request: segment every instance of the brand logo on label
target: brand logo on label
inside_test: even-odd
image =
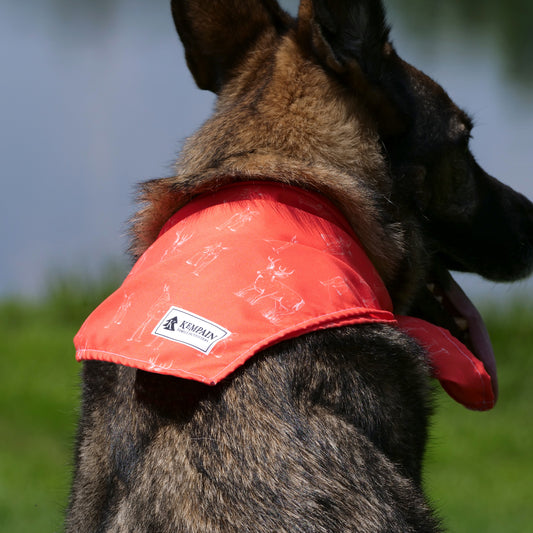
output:
[[[232,334],[228,330],[213,322],[188,311],[172,306],[164,316],[151,334],[192,347],[206,354],[208,354],[217,343]]]

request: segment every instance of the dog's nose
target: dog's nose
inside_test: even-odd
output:
[[[488,203],[494,207],[494,212],[485,213],[488,224],[486,229],[489,237],[494,244],[492,251],[496,263],[500,264],[500,272],[493,278],[497,281],[512,281],[528,277],[533,271],[533,204],[528,198],[490,176],[486,175],[489,186],[484,192],[490,197]],[[482,203],[485,198],[481,198]]]

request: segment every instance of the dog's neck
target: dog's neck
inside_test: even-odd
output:
[[[346,219],[326,197],[290,186],[265,182],[232,183],[214,193],[200,196],[174,214],[163,227],[159,237],[137,262],[122,286],[91,315],[77,337],[78,359],[98,359],[215,384],[260,351],[283,340],[321,329],[364,324],[381,324],[399,327],[426,347],[437,377],[453,398],[474,409],[488,409],[494,402],[490,380],[481,362],[447,331],[415,318],[395,316],[387,290]]]
[[[294,186],[305,190],[319,193],[329,199],[345,217],[354,232],[359,236],[362,245],[381,277],[389,288],[394,287],[405,260],[405,237],[403,228],[391,219],[385,211],[372,203],[372,195],[362,181],[350,175],[321,168],[309,168],[298,162],[284,161],[275,161],[265,156],[264,160],[256,153],[251,161],[239,161],[238,168],[232,167],[191,174],[183,173],[172,177],[149,181],[141,185],[139,196],[142,208],[132,220],[132,237],[131,255],[136,259],[152,244],[171,215],[199,195],[215,192],[225,186],[235,182],[247,182],[259,180]],[[411,293],[410,283],[402,281],[400,285],[410,285],[407,289],[402,288],[402,292]],[[238,170],[245,167],[247,171]]]

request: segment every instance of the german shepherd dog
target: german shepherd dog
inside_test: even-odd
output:
[[[274,183],[321,195],[339,210],[357,237],[389,293],[395,313],[412,315],[446,328],[482,358],[473,341],[478,326],[452,305],[446,295],[456,289],[448,270],[472,272],[494,281],[513,281],[530,275],[533,265],[533,203],[481,170],[468,148],[473,123],[440,86],[398,56],[390,40],[381,0],[302,0],[296,19],[283,11],[274,0],[172,0],[172,12],[191,73],[200,88],[216,92],[218,100],[212,117],[188,140],[172,177],[144,182],[140,195],[143,206],[132,222],[132,251],[135,261],[155,242],[166,220],[193,200],[233,184],[249,181]],[[415,532],[438,532],[443,528],[422,491],[421,472],[433,394],[428,353],[410,336],[388,323],[350,324],[307,332],[268,346],[215,386],[101,360],[84,361],[82,409],[77,441],[74,479],[66,522],[68,532]],[[262,293],[257,283],[245,290]]]

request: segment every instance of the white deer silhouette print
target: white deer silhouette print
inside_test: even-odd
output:
[[[188,259],[186,263],[195,267],[193,274],[199,276],[202,271],[219,257],[222,252],[229,249],[229,248],[223,246],[223,245],[220,241],[219,243],[212,245],[207,246],[202,250],[198,252]]]
[[[225,222],[219,226],[215,228],[220,231],[226,229],[230,231],[235,232],[244,225],[252,220],[254,216],[256,216],[260,213],[251,209],[248,205],[245,210],[238,212],[233,215]]]
[[[351,241],[347,238],[340,235],[332,235],[324,233],[321,233],[321,237],[326,245],[329,252],[333,255],[341,257],[352,257],[351,246]]]
[[[289,271],[278,264],[281,260],[268,257],[268,263],[265,268],[258,270],[256,279],[249,285],[235,293],[236,296],[243,298],[253,306],[259,306],[261,314],[271,322],[275,324],[285,317],[295,313],[305,304],[304,299],[295,291],[281,281],[291,276],[295,271]]]
[[[159,355],[157,355],[150,358],[149,357],[148,363],[149,361],[149,366],[147,370],[153,372],[163,372],[172,368],[172,362],[169,362],[162,364],[159,363]]]
[[[163,314],[167,311],[170,304],[170,300],[169,285],[165,283],[163,293],[148,310],[145,320],[141,323],[133,334],[127,340],[129,341],[140,342],[142,341],[142,337],[145,331],[150,325],[158,322]]]
[[[162,262],[170,253],[170,256],[174,255],[177,252],[178,248],[184,244],[193,237],[193,234],[191,233],[178,232],[174,241],[172,245],[171,245],[166,249],[164,254],[162,255],[161,260]]]
[[[350,292],[350,288],[347,283],[346,279],[340,276],[335,277],[324,281],[320,281],[321,285],[326,286],[331,297],[332,292],[336,293],[339,296],[341,296],[349,292]]]
[[[370,297],[365,297],[364,294],[368,290],[361,290],[353,283],[340,276],[336,276],[336,277],[320,282],[323,286],[327,287],[331,298],[334,292],[339,296],[342,296],[349,293],[353,293],[357,295],[357,298],[360,303],[360,306],[368,309],[372,309],[376,307],[376,302]]]
[[[298,244],[297,237],[293,236],[290,241],[275,240],[269,239],[264,239],[265,242],[269,244],[274,252],[279,255],[282,252],[288,249],[293,247],[294,245]]]
[[[131,305],[132,294],[125,293],[121,304],[118,308],[110,323],[106,324],[103,329],[109,328],[113,324],[120,325],[125,317]]]

